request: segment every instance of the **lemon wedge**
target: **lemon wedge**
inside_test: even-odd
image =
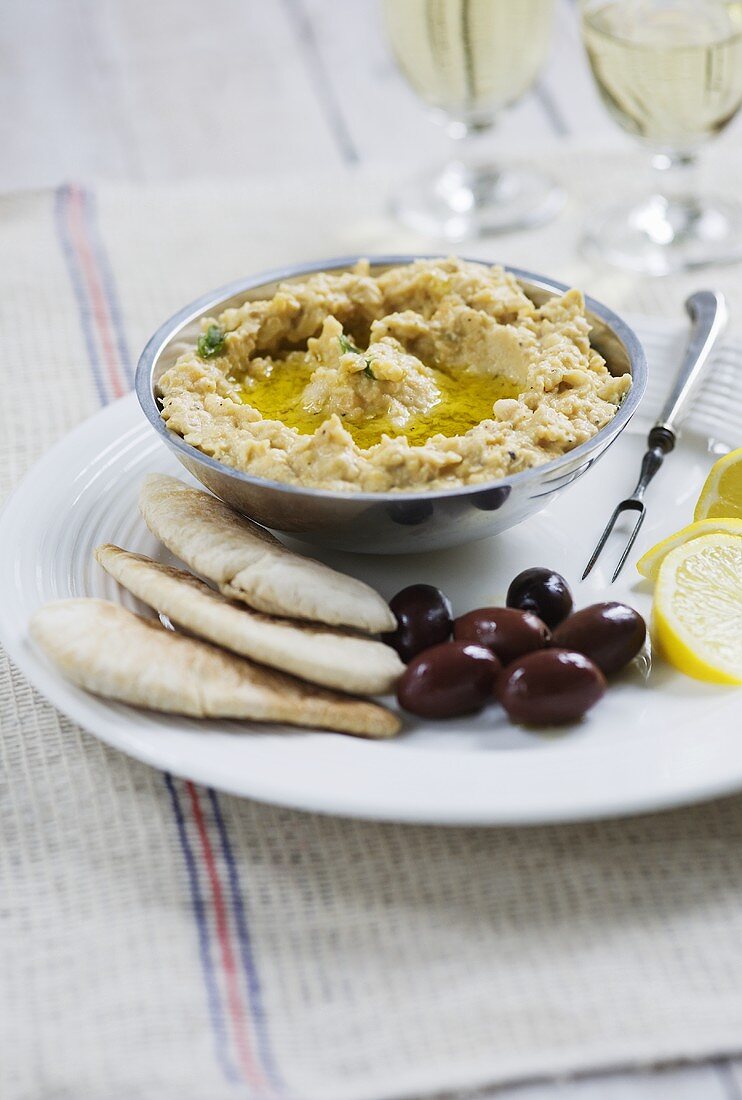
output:
[[[697,521],[709,518],[742,518],[742,447],[722,457],[715,462],[700,493],[693,518]]]
[[[642,556],[637,563],[637,569],[640,574],[650,580],[656,582],[660,567],[669,552],[691,540],[705,535],[718,534],[742,535],[742,519],[725,519],[705,519],[692,523],[657,543]]]
[[[680,671],[698,679],[717,683],[742,684],[742,536],[719,532],[692,539],[669,551],[661,564],[654,595],[653,618],[655,638],[665,657]]]

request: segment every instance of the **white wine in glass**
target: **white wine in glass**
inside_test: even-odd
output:
[[[582,0],[583,35],[589,61],[603,101],[619,124],[653,150],[653,163],[658,170],[656,191],[643,200],[618,203],[595,215],[587,230],[588,245],[614,264],[639,272],[656,275],[742,257],[742,206],[735,199],[710,196],[699,190],[694,171],[698,149],[729,125],[742,104],[742,0]]]
[[[563,193],[546,177],[532,170],[501,168],[476,154],[479,136],[492,128],[499,112],[519,99],[533,84],[549,50],[554,0],[384,0],[385,23],[400,71],[460,147],[460,153],[441,170],[409,182],[393,198],[395,213],[405,223],[421,232],[453,241],[540,223],[561,209]]]

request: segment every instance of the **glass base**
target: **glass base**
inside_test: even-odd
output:
[[[528,169],[514,168],[501,169],[489,164],[473,166],[454,161],[437,175],[420,177],[408,181],[393,196],[391,206],[395,217],[405,225],[426,236],[441,238],[453,242],[492,235],[541,224],[555,216],[563,206],[565,196],[561,188],[546,176]]]
[[[659,276],[714,264],[733,262],[742,258],[742,204],[733,200],[713,198],[670,199],[656,193],[639,203],[623,202],[598,211],[587,225],[583,242],[585,252],[621,268],[646,275]]]

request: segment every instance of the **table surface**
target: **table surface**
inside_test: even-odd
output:
[[[377,0],[210,0],[208,5],[192,0],[69,0],[64,4],[44,4],[42,0],[8,0],[0,33],[0,147],[0,190],[54,185],[69,179],[155,182],[199,178],[239,179],[257,174],[292,173],[302,164],[321,169],[399,163],[401,170],[446,156],[446,139],[398,76],[382,35]],[[633,146],[608,120],[593,86],[580,46],[574,3],[558,0],[552,57],[534,90],[504,116],[488,142],[492,149],[545,150],[569,142],[627,149]],[[742,1061],[722,1060],[701,1065],[524,1085],[476,1095],[511,1100],[742,1100]],[[16,48],[23,41],[33,41],[33,50]]]

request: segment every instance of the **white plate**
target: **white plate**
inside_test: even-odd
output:
[[[146,763],[235,794],[321,812],[390,820],[453,824],[533,823],[581,819],[654,809],[742,788],[742,744],[739,731],[740,695],[736,690],[697,683],[676,674],[656,661],[648,684],[635,672],[623,677],[581,725],[546,737],[511,727],[495,705],[477,718],[434,724],[413,723],[396,742],[378,744],[332,734],[228,722],[202,722],[144,712],[95,698],[67,683],[30,643],[26,628],[31,611],[49,599],[86,595],[102,596],[137,606],[92,560],[92,549],[103,540],[155,556],[164,556],[136,513],[136,493],[144,473],[154,470],[187,476],[155,437],[131,395],[93,417],[52,449],[26,478],[0,518],[0,638],[32,683],[60,710],[100,739]],[[563,572],[574,587],[578,607],[608,597],[625,599],[647,614],[651,602],[647,588],[636,581],[632,558],[618,584],[608,586],[611,552],[586,584],[576,581],[611,507],[633,484],[644,447],[646,418],[630,428],[592,471],[541,514],[501,536],[462,548],[413,557],[367,558],[327,553],[323,559],[374,584],[388,597],[408,583],[423,581],[439,585],[452,597],[455,612],[502,601],[510,579],[525,566],[543,564]],[[694,500],[712,459],[706,437],[689,432],[649,492],[649,515],[637,551],[691,520]]]

